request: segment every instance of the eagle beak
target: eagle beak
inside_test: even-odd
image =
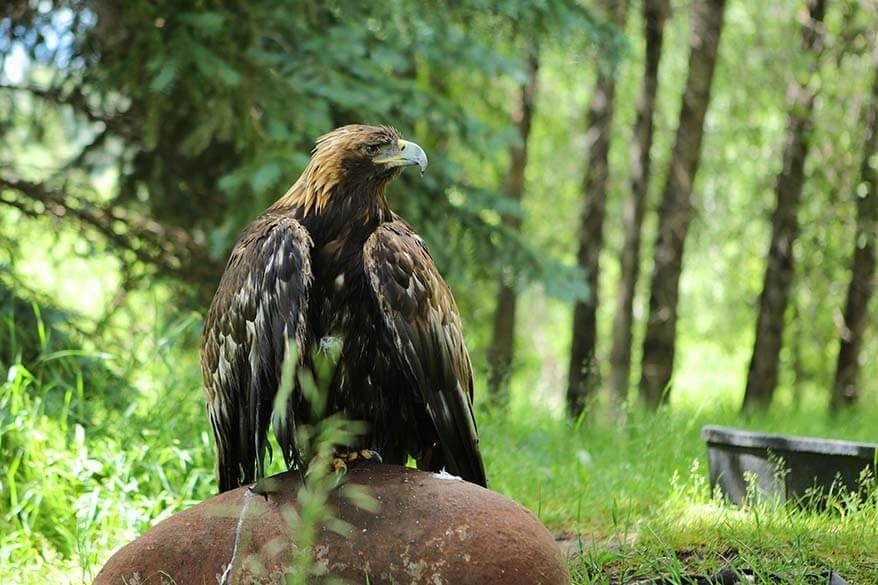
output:
[[[383,158],[376,158],[374,162],[386,165],[391,168],[396,167],[414,166],[415,165],[419,166],[422,176],[426,170],[428,165],[427,156],[422,148],[416,143],[400,139],[397,142],[397,149],[391,154]]]

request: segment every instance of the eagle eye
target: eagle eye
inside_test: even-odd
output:
[[[364,148],[365,152],[369,155],[372,156],[377,155],[380,150],[380,146],[377,144],[367,144]]]

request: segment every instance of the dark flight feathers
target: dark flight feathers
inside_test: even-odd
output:
[[[290,345],[304,346],[305,316],[311,282],[310,237],[296,219],[267,213],[250,225],[234,248],[205,324],[203,358],[209,415],[217,443],[220,491],[224,491],[253,481],[260,465],[275,394],[279,385],[283,361]],[[281,446],[293,446],[294,417],[286,416],[274,421],[274,430]],[[285,448],[284,457],[289,464],[295,456],[294,449]]]
[[[485,486],[485,473],[478,445],[479,441],[472,411],[472,370],[469,356],[465,348],[461,324],[452,294],[443,280],[421,238],[404,222],[398,220],[381,225],[367,242],[364,251],[364,263],[372,290],[379,300],[383,316],[406,377],[425,403],[440,438],[440,444],[448,471]]]

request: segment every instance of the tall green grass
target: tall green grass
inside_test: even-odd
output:
[[[36,308],[33,321],[18,322],[22,316],[7,305],[1,316],[5,331],[17,330],[18,336],[8,336],[4,352],[9,362],[0,364],[0,462],[4,463],[0,480],[0,581],[4,583],[88,583],[112,550],[141,533],[158,520],[208,496],[213,490],[212,454],[205,426],[197,423],[204,413],[196,376],[191,375],[192,360],[179,353],[177,343],[199,327],[196,321],[171,323],[151,340],[152,351],[140,360],[122,359],[112,352],[85,349],[66,331],[46,323]],[[154,381],[152,390],[140,390],[126,381],[148,369]],[[57,350],[50,340],[62,336],[72,347]],[[35,336],[27,327],[33,325]]]
[[[66,326],[72,317],[47,319],[45,310],[28,305],[29,317],[6,305],[0,313],[3,336],[0,396],[0,583],[88,583],[113,551],[165,517],[214,493],[213,456],[201,392],[196,346],[201,324],[193,315],[162,321],[157,310],[144,324],[125,317],[131,325],[92,339]],[[832,565],[854,583],[878,583],[878,504],[874,490],[869,498],[836,495],[828,507],[794,508],[763,503],[745,508],[732,507],[713,495],[707,483],[705,448],[698,434],[703,423],[724,424],[781,432],[875,441],[876,405],[866,402],[859,411],[831,420],[819,409],[803,407],[792,413],[781,405],[763,416],[743,420],[731,405],[719,399],[675,403],[674,408],[650,415],[635,409],[612,420],[598,411],[572,423],[527,400],[516,400],[510,413],[478,412],[490,487],[515,499],[532,510],[577,553],[570,567],[576,584],[617,583],[638,577],[712,571],[723,565],[748,567],[760,574],[779,573],[805,584],[804,574]]]

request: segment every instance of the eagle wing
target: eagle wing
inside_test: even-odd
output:
[[[449,471],[467,480],[485,486],[486,479],[472,407],[473,384],[471,362],[464,342],[459,314],[451,292],[439,273],[423,241],[404,221],[396,220],[382,225],[371,235],[364,248],[364,264],[366,273],[405,375],[423,402],[436,429],[445,464]]]
[[[290,348],[295,344],[301,357],[304,345],[307,306],[312,277],[310,250],[312,243],[307,231],[296,220],[286,216],[268,213],[260,217],[249,226],[234,248],[212,303],[205,325],[202,341],[202,368],[208,411],[216,443],[220,492],[254,481],[254,472],[261,477],[267,430],[275,396],[279,387],[283,363]],[[298,456],[294,443],[295,425],[292,410],[295,396],[287,400],[287,410],[274,420],[274,430],[288,464]]]

